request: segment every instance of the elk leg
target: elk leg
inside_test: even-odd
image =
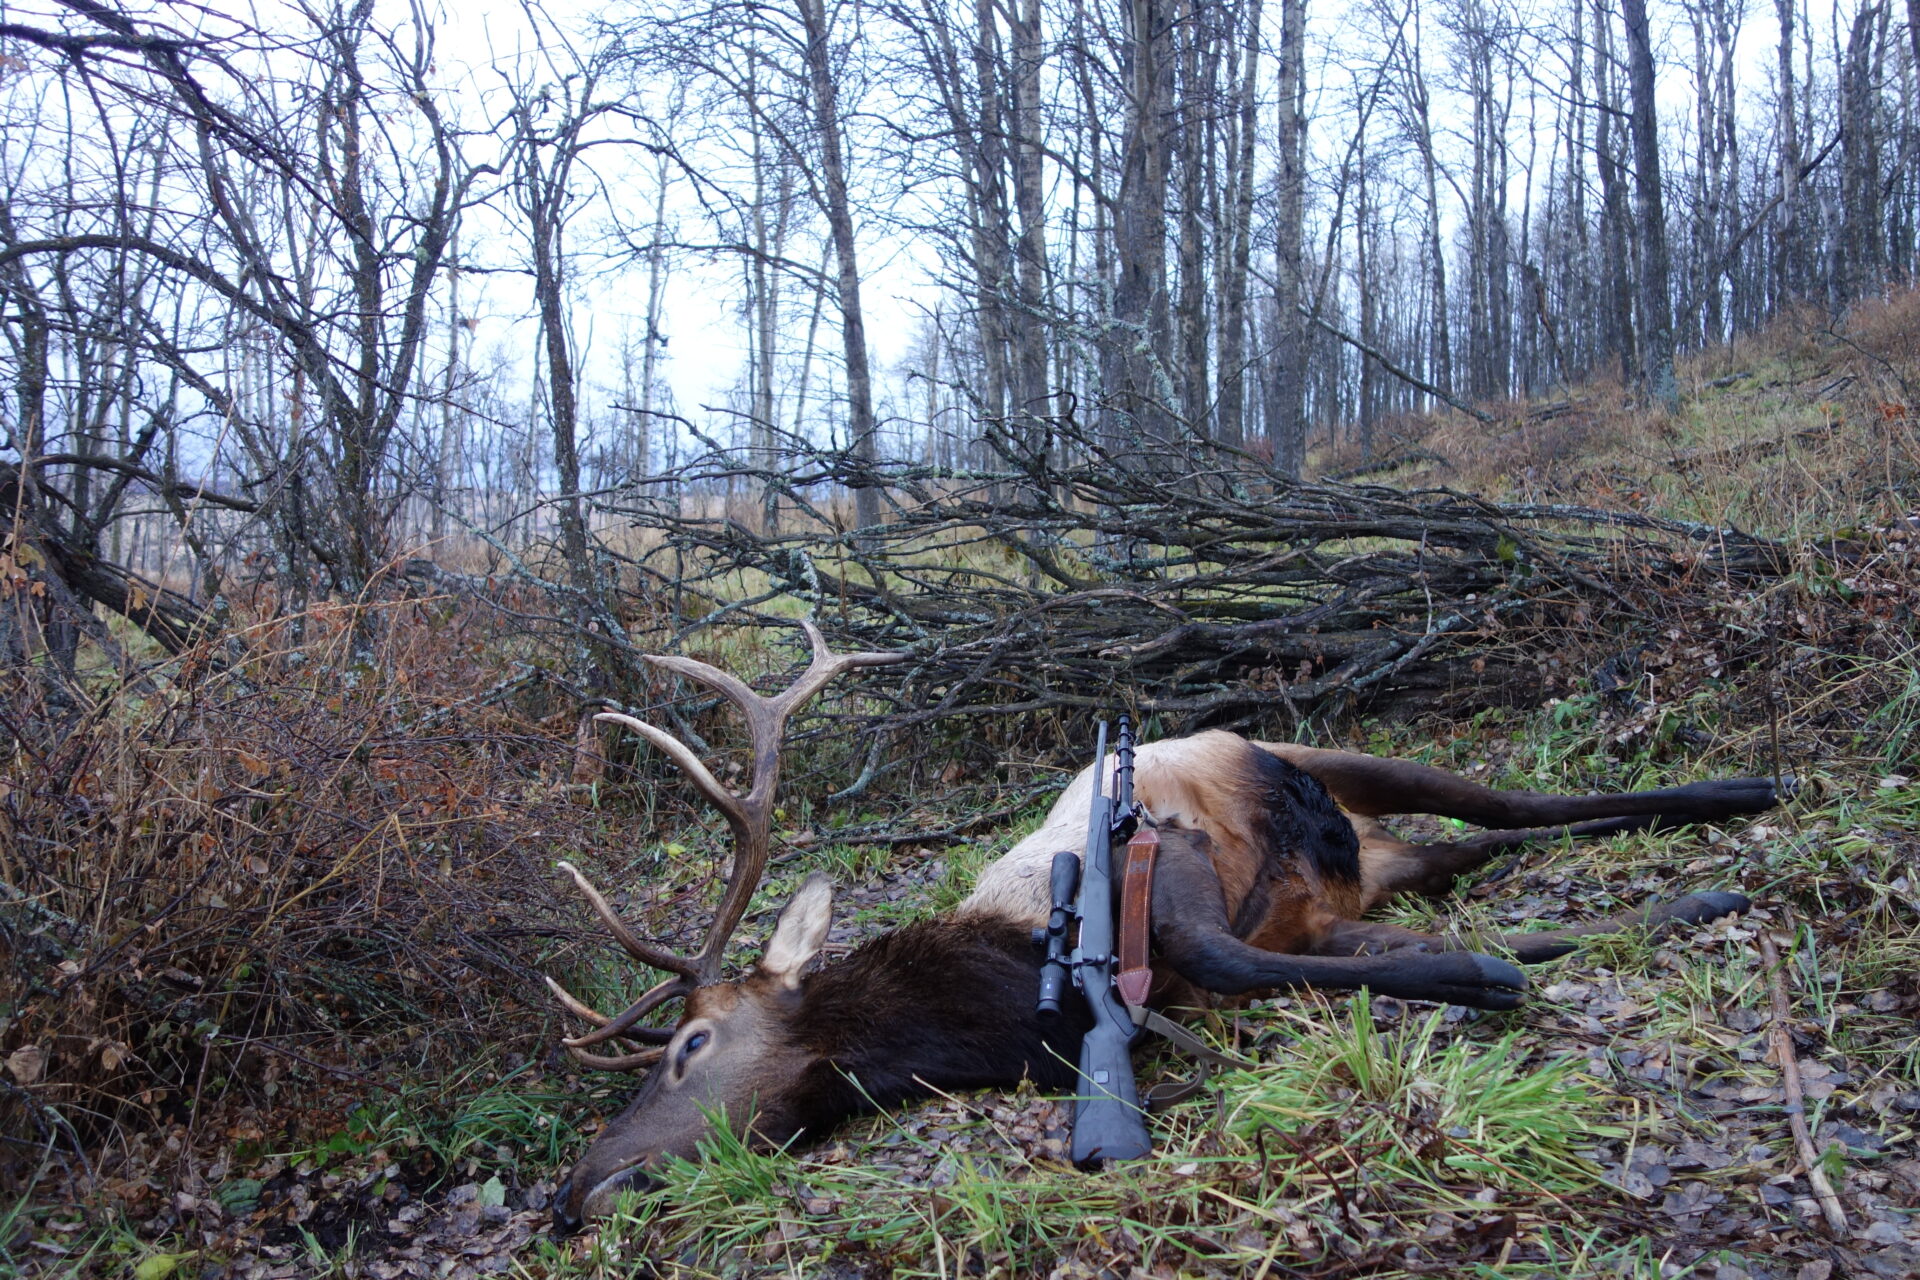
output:
[[[1163,958],[1176,973],[1201,989],[1226,995],[1285,987],[1315,987],[1343,990],[1366,988],[1381,994],[1498,1010],[1516,1008],[1528,983],[1521,971],[1504,960],[1460,950],[1420,950],[1409,946],[1370,956],[1297,955],[1264,951],[1235,936],[1230,928],[1217,875],[1188,833],[1164,829],[1154,887],[1154,937]]]
[[[1353,819],[1361,841],[1360,860],[1363,886],[1362,911],[1370,910],[1405,892],[1438,898],[1450,892],[1457,877],[1478,869],[1492,859],[1535,843],[1595,837],[1635,831],[1660,829],[1678,824],[1662,814],[1640,814],[1558,826],[1495,830],[1461,841],[1416,843],[1399,839],[1369,818]]]
[[[1747,912],[1751,902],[1742,894],[1726,891],[1702,891],[1667,902],[1652,903],[1598,922],[1548,931],[1500,935],[1496,944],[1522,963],[1537,963],[1563,956],[1575,950],[1583,939],[1637,929],[1655,930],[1678,924],[1701,924],[1730,914]]]
[[[1699,924],[1750,908],[1745,896],[1729,892],[1700,892],[1665,903],[1655,903],[1591,924],[1538,932],[1501,934],[1485,940],[1491,947],[1508,953],[1522,963],[1537,963],[1567,955],[1587,938],[1619,933],[1634,928],[1658,929],[1675,924]],[[1464,950],[1468,941],[1454,936],[1423,933],[1393,925],[1355,921],[1338,921],[1325,930],[1314,953],[1338,956],[1376,956],[1407,950],[1443,952]]]
[[[1705,781],[1651,791],[1583,796],[1565,796],[1521,790],[1495,790],[1430,766],[1362,754],[1277,743],[1256,744],[1315,776],[1348,813],[1371,817],[1393,814],[1424,813],[1461,819],[1484,827],[1535,828],[1649,814],[1677,822],[1711,821],[1739,814],[1758,813],[1772,807],[1781,799],[1771,778],[1745,778]]]

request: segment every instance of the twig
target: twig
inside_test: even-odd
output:
[[[1057,778],[1026,789],[1010,804],[973,815],[943,828],[902,832],[887,830],[891,823],[877,823],[858,827],[829,830],[822,833],[822,841],[833,845],[856,846],[923,844],[951,844],[967,838],[968,834],[983,827],[1002,823],[1026,811],[1036,800],[1061,790],[1065,783]]]
[[[1766,932],[1761,931],[1758,936],[1762,958],[1768,972],[1772,1006],[1771,1038],[1777,1063],[1781,1071],[1785,1095],[1785,1108],[1798,1153],[1832,1234],[1843,1237],[1848,1232],[1848,1223],[1837,1194],[1819,1165],[1819,1157],[1806,1122],[1804,1099],[1797,1057],[1790,1030],[1791,1006],[1780,956]]]
[[[1493,416],[1454,396],[1401,367],[1377,348],[1346,332],[1315,311],[1301,305],[1298,309],[1302,316],[1340,341],[1353,347],[1364,355],[1372,358],[1383,370],[1422,393],[1437,399],[1485,424],[1491,424],[1496,420]]]

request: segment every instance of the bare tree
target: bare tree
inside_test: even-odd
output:
[[[1280,0],[1281,25],[1277,92],[1278,106],[1276,148],[1276,258],[1272,372],[1268,383],[1267,430],[1276,469],[1285,476],[1298,477],[1305,462],[1307,346],[1304,279],[1304,242],[1306,139],[1305,92],[1306,0]]]
[[[831,29],[825,0],[797,0],[805,37],[805,58],[821,172],[821,192],[837,266],[837,289],[847,384],[849,446],[855,457],[868,464],[878,460],[872,379],[866,336],[857,243],[845,157],[846,149],[839,104],[839,89],[832,62]],[[855,522],[861,529],[873,529],[881,522],[881,496],[876,486],[862,485],[855,489]]]
[[[570,589],[569,614],[593,653],[586,667],[601,683],[613,679],[627,664],[609,641],[623,632],[616,619],[607,577],[589,529],[580,458],[580,383],[573,331],[568,230],[579,209],[579,186],[590,132],[609,107],[600,94],[604,71],[595,58],[583,55],[556,33],[544,33],[531,76],[510,83],[511,106],[505,141],[510,194],[528,244],[528,264],[538,325],[556,491],[550,500],[558,526],[561,562]]]
[[[234,502],[267,518],[281,587],[295,601],[318,584],[342,595],[359,595],[383,573],[391,556],[390,526],[416,479],[396,471],[395,441],[430,388],[422,373],[432,296],[472,181],[433,81],[433,29],[418,12],[394,27],[375,23],[370,0],[302,11],[310,28],[295,60],[280,53],[282,42],[234,23],[192,37],[109,4],[74,1],[66,29],[16,33],[58,53],[87,94],[67,100],[67,118],[90,117],[101,132],[83,144],[113,158],[117,185],[106,208],[160,210],[129,182],[129,154],[112,121],[128,116],[183,129],[189,145],[167,151],[169,195],[164,212],[89,229],[15,226],[5,261],[76,264],[113,256],[144,264],[135,275],[164,282],[181,325],[137,322],[124,349],[167,370],[194,408],[218,416],[222,440],[246,459],[241,478],[259,496]],[[223,370],[232,342],[208,340],[217,332],[244,343],[268,340],[285,381],[271,398],[238,396]],[[140,304],[128,295],[118,313],[137,318]],[[408,117],[405,130],[386,127],[396,111]]]
[[[1238,34],[1229,31],[1227,77],[1233,97],[1230,111],[1221,112],[1227,130],[1222,149],[1228,160],[1221,185],[1223,217],[1217,236],[1220,313],[1215,421],[1218,438],[1235,446],[1245,441],[1249,319],[1248,312],[1256,186],[1255,166],[1259,96],[1261,0],[1249,0],[1241,9]]]
[[[1672,411],[1679,406],[1674,364],[1675,352],[1669,279],[1670,268],[1656,111],[1653,54],[1645,0],[1621,0],[1627,45],[1631,101],[1629,124],[1634,146],[1636,199],[1641,260],[1640,302],[1640,347],[1642,354],[1642,381],[1652,400]]]
[[[1882,130],[1877,119],[1890,7],[1884,3],[1865,3],[1855,12],[1839,76],[1841,159],[1841,225],[1833,263],[1830,294],[1837,306],[1877,291],[1886,278],[1886,267],[1882,189]]]
[[[1115,275],[1102,359],[1103,398],[1107,440],[1117,447],[1143,429],[1158,434],[1172,400],[1170,310],[1167,288],[1168,123],[1173,88],[1172,7],[1161,0],[1128,0],[1124,12],[1123,78],[1126,88],[1126,121],[1114,225]]]

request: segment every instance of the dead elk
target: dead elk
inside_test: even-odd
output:
[[[608,1209],[620,1188],[647,1184],[649,1167],[668,1154],[691,1157],[716,1116],[758,1145],[823,1134],[851,1115],[932,1092],[1035,1081],[1042,1089],[1066,1090],[1086,1026],[1084,1009],[1045,1026],[1034,1012],[1041,954],[1032,933],[1048,914],[1048,869],[1054,851],[1082,844],[1094,776],[1090,766],[1065,790],[1042,825],[985,870],[972,894],[953,913],[878,936],[839,962],[809,971],[830,929],[831,885],[814,874],[785,906],[758,964],[740,981],[719,981],[719,957],[764,869],[780,732],[787,716],[840,670],[892,660],[882,653],[833,657],[810,626],[816,659],[793,689],[766,700],[723,671],[682,658],[655,660],[718,690],[747,714],[756,762],[746,795],[728,793],[685,745],[650,725],[615,716],[672,756],[730,821],[738,850],[719,914],[699,955],[684,959],[637,938],[579,872],[566,868],[617,939],[637,960],[671,975],[619,1016],[599,1015],[554,986],[563,1002],[597,1029],[565,1042],[584,1063],[619,1069],[653,1067],[636,1098],[604,1128],[569,1176],[554,1206],[555,1229],[567,1232]],[[1155,1003],[1193,1006],[1209,997],[1295,987],[1355,990],[1497,1010],[1516,1008],[1528,981],[1509,960],[1467,949],[1459,940],[1360,919],[1398,893],[1446,894],[1457,876],[1534,841],[1599,835],[1762,812],[1778,799],[1770,779],[1733,779],[1637,793],[1572,797],[1490,789],[1422,764],[1254,740],[1216,731],[1140,747],[1134,793],[1159,823],[1162,843],[1153,896]],[[1583,927],[1487,938],[1488,948],[1528,964],[1567,954],[1581,938],[1633,926],[1704,921],[1747,908],[1740,894],[1708,891]],[[1394,837],[1378,819],[1408,813],[1440,814],[1491,829],[1469,839],[1416,845]],[[671,1032],[639,1025],[649,1011],[675,996],[685,999],[684,1017]],[[589,1050],[621,1038],[640,1047],[610,1058]]]

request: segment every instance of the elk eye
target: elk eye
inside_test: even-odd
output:
[[[691,1057],[706,1045],[710,1037],[706,1031],[696,1031],[685,1040],[676,1056],[675,1068],[677,1072],[684,1072]]]

